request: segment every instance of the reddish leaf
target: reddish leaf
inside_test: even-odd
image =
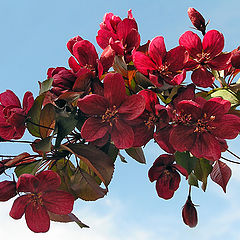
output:
[[[223,190],[226,194],[226,187],[229,180],[231,176],[232,172],[230,168],[224,163],[219,160],[217,161],[216,161],[211,173],[210,176],[213,181],[222,187]]]

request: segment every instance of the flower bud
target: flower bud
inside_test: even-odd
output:
[[[236,51],[232,56],[231,59],[231,63],[234,68],[239,69],[240,69],[240,51]]]
[[[205,20],[201,14],[196,10],[193,8],[188,8],[188,15],[192,23],[197,30],[201,31],[204,36],[205,34],[206,27]]]
[[[191,198],[189,195],[188,198],[182,210],[182,217],[185,224],[192,228],[196,226],[198,222],[197,212],[195,207],[191,200]]]
[[[2,181],[4,182],[0,182],[0,201],[7,201],[13,197],[17,194],[16,191],[16,182],[14,181]]]

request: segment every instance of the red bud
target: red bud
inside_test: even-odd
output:
[[[16,182],[14,181],[2,181],[4,182],[0,182],[0,201],[7,201],[13,197],[17,194],[16,191]]]
[[[205,34],[206,27],[205,20],[203,17],[196,9],[192,8],[188,8],[188,15],[192,23],[197,30],[201,31],[204,36]]]
[[[182,210],[182,214],[183,220],[185,224],[192,228],[196,226],[198,222],[197,212],[195,207],[191,200],[191,198],[189,195],[188,198]]]
[[[231,58],[231,63],[234,68],[239,69],[240,69],[240,51],[238,51],[234,53]]]

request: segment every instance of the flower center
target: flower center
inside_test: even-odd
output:
[[[149,129],[153,126],[154,126],[157,121],[157,118],[155,117],[153,113],[149,113],[148,119],[144,121],[145,124],[148,128]]]
[[[208,61],[210,60],[210,56],[209,55],[211,54],[207,53],[202,52],[202,53],[197,54],[197,58],[199,58],[195,60],[198,62],[199,62],[199,64],[203,65]]]
[[[179,125],[190,125],[192,122],[192,118],[191,114],[187,114],[183,112],[181,112],[177,113],[175,109],[173,112],[174,117],[173,118],[175,123]]]
[[[34,206],[35,207],[38,209],[40,205],[42,206],[43,204],[42,195],[41,191],[40,193],[33,193],[29,195],[30,201]]]
[[[116,106],[114,105],[113,107],[107,108],[107,109],[104,115],[102,115],[102,122],[108,122],[110,126],[112,126],[114,121],[115,121],[118,116],[118,110]]]
[[[195,129],[194,132],[198,132],[200,133],[210,131],[216,127],[210,126],[209,127],[209,123],[213,121],[214,121],[215,117],[216,116],[212,116],[208,117],[206,113],[204,113],[203,118],[199,119],[196,123],[195,125]]]

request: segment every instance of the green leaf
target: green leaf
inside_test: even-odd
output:
[[[195,167],[197,160],[197,158],[193,156],[192,155],[191,157],[189,152],[176,152],[175,155],[176,163],[180,165],[187,170],[188,174],[190,174]]]
[[[41,161],[38,161],[34,162],[24,165],[17,166],[14,171],[17,177],[19,177],[21,175],[26,173],[34,175],[35,174],[37,170],[40,165]]]
[[[231,102],[231,106],[235,106],[240,104],[238,103],[240,103],[236,93],[231,90],[227,88],[220,88],[210,92],[210,94],[208,94],[207,99],[207,100],[214,97],[222,97],[222,98]]]
[[[48,137],[47,137],[37,142],[33,143],[34,144],[34,148],[38,151],[44,153],[49,152],[51,151],[52,143],[52,137],[50,136]]]
[[[78,122],[78,120],[76,116],[76,109],[74,109],[69,115],[63,116],[58,116],[56,123],[57,132],[57,136],[55,144],[56,149],[57,148],[60,146],[61,142],[65,137],[66,136],[73,131],[76,126]]]
[[[33,105],[29,111],[27,115],[28,118],[27,123],[27,128],[31,135],[35,136],[36,137],[41,137],[39,124],[40,122],[40,118],[42,106],[45,96],[45,94],[41,94],[43,95],[38,96],[35,100]]]
[[[51,87],[53,82],[53,78],[50,78],[46,80],[41,83],[40,84],[40,88],[39,95],[41,95],[43,93],[48,91],[48,89],[49,91]]]
[[[125,149],[126,153],[130,156],[135,160],[140,163],[146,164],[146,160],[144,154],[144,153],[141,147],[135,147],[137,148],[133,148]]]
[[[202,181],[202,188],[204,192],[206,190],[207,182],[208,175],[211,173],[213,167],[212,166],[209,161],[209,160],[202,158],[197,160],[196,166],[194,170],[194,173],[198,180]]]
[[[198,180],[196,176],[192,173],[188,176],[188,183],[189,185],[199,187],[198,182]]]

